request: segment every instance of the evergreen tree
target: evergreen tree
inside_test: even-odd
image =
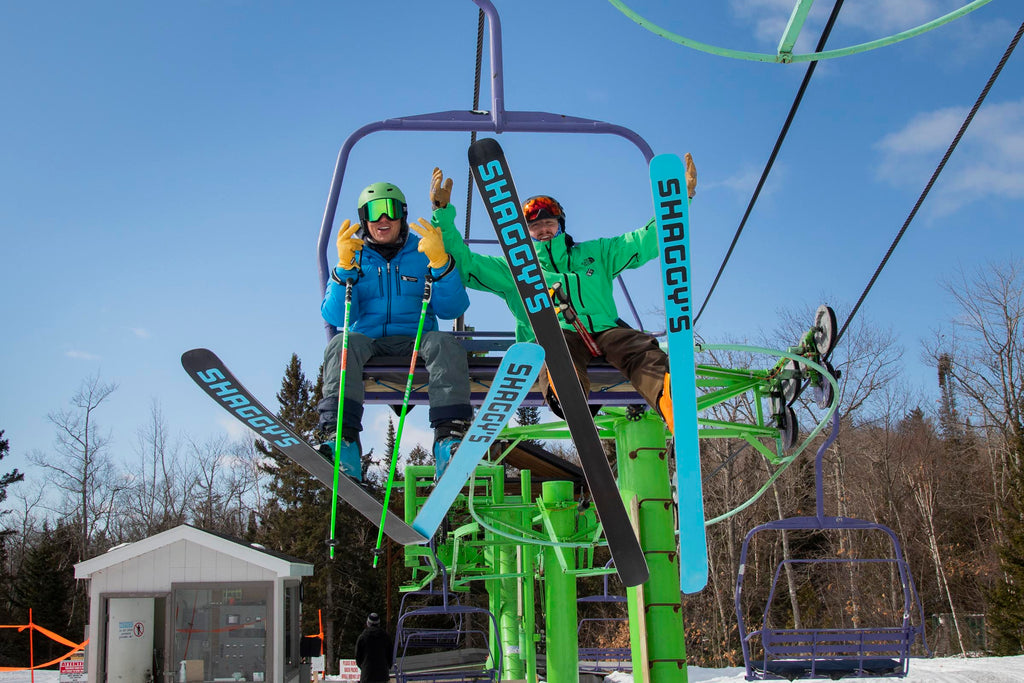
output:
[[[332,665],[337,656],[352,656],[355,641],[364,624],[367,612],[378,610],[383,594],[382,577],[372,569],[372,553],[377,528],[342,501],[338,501],[335,531],[336,553],[332,561],[326,542],[330,535],[331,491],[278,451],[262,443],[259,448],[267,457],[265,470],[273,475],[268,489],[271,496],[263,515],[263,524],[258,533],[259,541],[268,547],[314,564],[314,575],[304,580],[304,606],[301,631],[306,635],[318,632],[318,610],[322,611],[328,665]],[[314,385],[305,378],[299,359],[293,355],[286,369],[281,389],[277,396],[280,405],[279,416],[301,436],[311,439],[318,420],[316,405],[322,395],[322,369]]]
[[[0,476],[0,503],[5,502],[7,495],[7,487],[11,484],[19,482],[24,479],[24,474],[15,469]],[[9,450],[9,441],[4,438],[4,430],[0,430],[0,461],[6,456]],[[12,533],[11,531],[0,526],[0,544],[4,537]],[[4,515],[5,511],[0,511],[0,515]]]
[[[77,531],[74,527],[61,523],[52,531],[46,522],[36,543],[28,551],[11,588],[14,623],[27,624],[31,609],[32,622],[76,642],[80,640],[84,631],[86,598],[74,579],[73,568],[74,556],[67,550],[74,547]],[[37,662],[54,659],[67,651],[66,646],[35,634],[33,638],[34,655]],[[25,648],[19,656],[12,653],[18,665],[27,665],[27,635],[24,639]]]
[[[420,444],[416,444],[409,454],[408,459],[408,463],[411,465],[427,465],[433,463],[433,457],[431,453]]]
[[[1019,438],[1008,460],[1007,495],[1003,502],[1001,525],[1004,540],[998,547],[1003,580],[997,582],[989,594],[988,624],[993,635],[992,650],[999,655],[1014,655],[1024,653],[1024,439]]]
[[[535,406],[520,406],[516,411],[516,420],[519,426],[530,426],[540,424],[540,409]],[[521,443],[539,444],[539,441],[535,439],[524,439]]]

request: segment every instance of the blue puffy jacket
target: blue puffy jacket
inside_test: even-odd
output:
[[[321,309],[324,320],[338,328],[344,324],[345,279],[356,275],[348,328],[372,338],[400,335],[415,337],[422,303],[426,275],[429,271],[434,278],[431,300],[424,324],[424,332],[438,329],[437,318],[456,319],[469,308],[469,298],[454,265],[454,256],[443,269],[431,269],[426,255],[418,251],[419,237],[410,232],[399,252],[389,261],[367,244],[360,252],[360,270],[346,270],[336,267],[329,283]]]

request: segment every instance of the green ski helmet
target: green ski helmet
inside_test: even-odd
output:
[[[357,204],[358,214],[361,226],[365,231],[368,222],[377,220],[383,215],[387,215],[390,219],[401,219],[403,232],[407,226],[407,206],[405,196],[397,186],[386,182],[378,182],[368,186],[360,193]]]

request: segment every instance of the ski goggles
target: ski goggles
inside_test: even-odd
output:
[[[563,213],[562,209],[557,201],[550,197],[544,196],[538,196],[528,199],[523,206],[523,214],[528,222],[544,218],[563,218]]]
[[[392,198],[379,198],[368,201],[361,209],[365,221],[372,222],[377,221],[385,216],[390,219],[397,220],[404,217],[404,204],[396,199]]]
[[[522,215],[525,216],[527,222],[541,219],[542,218],[557,218],[561,219],[563,217],[561,205],[550,197],[530,197],[522,207]]]

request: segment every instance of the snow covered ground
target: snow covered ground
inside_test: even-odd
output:
[[[944,658],[912,660],[906,683],[1024,683],[1024,655],[1011,657],[970,658]],[[742,668],[710,669],[691,666],[688,671],[690,683],[739,683],[745,680]],[[0,683],[31,683],[29,672],[0,672]],[[34,680],[38,683],[59,683],[59,673],[52,671],[36,671]],[[633,677],[627,674],[615,673],[607,677],[607,683],[633,683]],[[899,679],[849,679],[861,681],[891,681]]]

